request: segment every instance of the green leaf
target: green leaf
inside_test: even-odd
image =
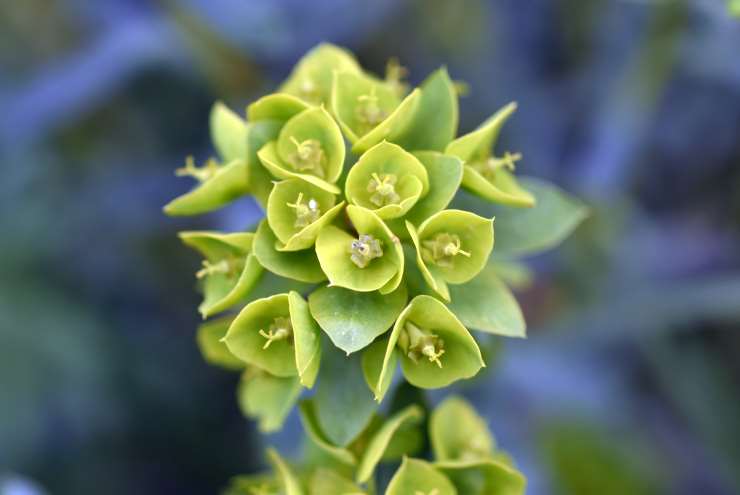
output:
[[[199,251],[205,257],[204,268],[197,273],[198,278],[203,279],[204,300],[198,309],[203,318],[219,313],[235,305],[244,299],[256,285],[263,270],[251,252],[254,234],[250,233],[231,233],[227,234],[205,231],[180,232],[180,237],[185,244]]]
[[[518,303],[512,293],[497,275],[494,265],[487,265],[482,272],[473,279],[465,284],[450,287],[451,302],[449,307],[466,327],[485,332],[510,337],[526,337],[526,324]]]
[[[247,152],[246,148],[247,136],[247,129],[245,120],[240,117],[221,102],[216,102],[212,108],[210,115],[210,124],[211,138],[216,149],[219,155],[224,162],[230,162],[234,160],[245,160]]]
[[[525,209],[513,209],[485,202],[468,194],[459,194],[453,201],[453,206],[471,211],[487,217],[496,217],[496,229],[498,241],[493,254],[496,258],[507,259],[536,254],[555,247],[571,234],[576,227],[588,216],[588,208],[579,200],[567,194],[555,185],[539,179],[522,178],[521,183],[536,196],[537,203],[536,207]]]
[[[218,168],[213,176],[197,185],[194,189],[170,201],[163,209],[166,214],[172,216],[185,216],[206,213],[217,209],[244,195],[248,192],[248,172],[244,160],[234,160]]]
[[[457,491],[454,486],[448,478],[430,464],[424,461],[418,459],[404,458],[403,462],[391,480],[384,495],[410,495],[415,494],[432,495],[457,495]]]
[[[356,141],[352,147],[352,152],[358,156],[384,140],[395,141],[400,134],[406,129],[411,122],[418,105],[421,98],[421,91],[415,88],[410,94],[405,97],[394,111],[383,121]]]
[[[284,495],[304,495],[298,479],[286,462],[282,458],[276,450],[269,448],[267,452],[268,459],[273,467],[281,483]]]
[[[435,459],[439,461],[460,460],[474,460],[492,457],[494,452],[495,441],[486,423],[485,419],[480,416],[469,403],[460,397],[452,396],[446,399],[431,413],[429,424],[429,435]]]
[[[350,480],[343,477],[334,471],[322,468],[318,468],[312,475],[310,483],[310,493],[313,495],[364,495],[366,492],[361,489]]]
[[[332,222],[341,211],[343,204],[335,208],[335,196],[321,188],[300,179],[289,179],[277,183],[270,194],[267,205],[267,220],[272,231],[283,245],[277,248],[282,251],[295,251],[309,248],[313,245],[320,229]]]
[[[285,92],[299,97],[305,101],[313,104],[328,103],[330,92],[331,94],[333,75],[334,71],[345,71],[358,73],[362,70],[352,54],[344,49],[328,43],[322,43],[309,51],[296,65],[288,79],[279,87],[279,92]]]
[[[396,218],[404,215],[416,204],[420,197],[427,195],[429,191],[429,179],[426,169],[416,157],[394,144],[382,141],[364,153],[350,170],[346,182],[345,190],[349,201],[372,211],[382,219]],[[397,198],[382,195],[372,187],[387,186],[385,181],[389,181],[392,192]]]
[[[309,108],[309,105],[298,98],[288,94],[282,93],[275,93],[264,96],[251,104],[247,108],[247,116],[249,121],[254,122],[262,120],[270,120],[284,123],[296,115]]]
[[[235,316],[229,316],[211,320],[198,326],[197,335],[197,344],[204,359],[207,363],[230,370],[243,370],[245,366],[244,362],[240,360],[232,354],[221,340],[225,335]]]
[[[421,388],[439,388],[444,387],[458,380],[472,377],[485,365],[477,344],[467,330],[447,307],[435,298],[423,294],[414,298],[397,320],[389,339],[384,362],[384,370],[378,382],[383,383],[386,379],[383,373],[393,371],[387,366],[398,345],[401,356],[401,365],[403,373],[409,383]],[[435,360],[421,353],[423,344],[429,343],[430,340],[435,341],[434,350],[437,356]],[[424,335],[424,339],[418,341],[420,346],[415,349],[417,340],[415,336],[419,331]]]
[[[299,398],[301,390],[301,385],[297,377],[277,377],[258,370],[252,369],[244,373],[237,389],[237,396],[239,407],[245,416],[257,420],[260,431],[267,433],[280,430],[287,416]]]
[[[292,336],[280,340],[270,341],[262,333],[268,333],[277,318],[290,318],[288,294],[278,294],[273,296],[253,301],[243,308],[232,324],[224,339],[230,352],[245,362],[255,366],[273,375],[283,377],[294,376],[298,374]]]
[[[273,186],[273,179],[269,172],[263,166],[258,156],[258,151],[269,142],[276,139],[283,124],[281,121],[267,120],[266,121],[252,122],[247,124],[248,131],[247,142],[247,164],[249,191],[264,209]]]
[[[320,265],[332,285],[360,292],[369,292],[377,290],[384,294],[391,292],[397,288],[402,279],[404,259],[401,244],[380,218],[371,211],[354,205],[349,205],[346,211],[359,236],[367,235],[379,243],[383,255],[371,259],[366,266],[360,267],[352,258],[353,252],[351,247],[356,238],[347,232],[333,226],[328,226],[321,230],[316,242],[316,251]]]
[[[254,253],[261,265],[266,269],[280,276],[308,283],[317,283],[326,279],[326,275],[322,271],[314,250],[290,251],[280,251],[276,249],[277,238],[271,230],[266,220],[262,220],[257,230],[254,242]]]
[[[289,309],[291,322],[293,328],[296,364],[301,384],[308,388],[312,388],[318,374],[321,355],[321,335],[320,328],[311,316],[308,304],[296,291],[290,291],[289,296]]]
[[[353,466],[357,463],[357,460],[352,452],[345,448],[337,446],[330,441],[322,430],[318,422],[314,403],[310,398],[301,402],[299,406],[300,419],[304,430],[309,439],[322,451],[333,459],[343,464]]]
[[[438,462],[433,465],[448,477],[456,487],[459,493],[469,495],[525,495],[526,479],[523,474],[514,468],[500,461],[492,459],[485,460],[455,461],[448,461]]]
[[[357,469],[356,480],[359,483],[366,483],[372,476],[376,466],[381,461],[382,457],[395,433],[405,424],[412,423],[418,423],[423,417],[423,412],[419,406],[411,405],[389,418],[371,438],[363,454]]]
[[[346,446],[362,432],[369,423],[372,416],[377,409],[377,405],[364,385],[364,380],[359,355],[355,354],[347,356],[332,346],[325,346],[322,364],[314,398],[315,409],[318,423],[328,440],[335,445]]]
[[[334,345],[349,354],[364,348],[372,342],[375,338],[388,330],[392,325],[407,303],[407,290],[403,284],[398,289],[384,296],[377,292],[362,293],[338,287],[323,287],[313,292],[309,297],[309,307],[313,316],[332,341]]]
[[[458,100],[456,90],[445,68],[441,68],[433,73],[422,83],[420,100],[411,122],[400,135],[392,140],[400,145],[406,150],[415,151],[421,150],[444,151],[446,146],[453,140],[457,130],[459,117]]]

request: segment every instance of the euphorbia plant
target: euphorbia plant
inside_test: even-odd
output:
[[[514,175],[519,153],[493,154],[500,129],[516,108],[510,103],[475,130],[458,138],[458,104],[455,86],[444,68],[433,73],[417,88],[409,91],[398,64],[390,64],[385,79],[366,72],[347,51],[325,43],[308,52],[276,93],[262,97],[246,108],[246,120],[218,102],[211,113],[211,131],[218,158],[197,169],[191,157],[177,174],[194,176],[198,186],[164,207],[169,215],[187,215],[209,212],[250,193],[265,210],[265,218],[249,232],[184,232],[181,239],[204,257],[196,274],[205,297],[198,311],[207,321],[198,330],[198,341],[205,358],[214,364],[243,373],[237,396],[242,410],[266,432],[277,430],[297,403],[307,439],[303,460],[289,465],[274,449],[267,452],[274,471],[234,479],[229,494],[372,494],[381,490],[375,468],[383,462],[398,466],[384,489],[386,494],[523,494],[525,479],[508,456],[497,449],[484,420],[461,398],[449,398],[431,412],[420,389],[437,389],[477,375],[487,364],[472,331],[515,337],[526,335],[522,314],[505,282],[520,283],[527,270],[514,258],[555,245],[583,218],[583,207],[551,185]],[[494,249],[494,229],[503,249]]]

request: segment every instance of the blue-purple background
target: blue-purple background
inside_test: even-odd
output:
[[[535,286],[519,295],[531,327],[528,341],[503,341],[502,353],[485,378],[457,388],[482,408],[503,448],[510,450],[530,479],[530,494],[740,494],[740,18],[733,18],[723,0],[323,0],[95,0],[25,0],[0,3],[0,492],[4,494],[215,494],[231,475],[260,469],[266,441],[291,452],[300,429],[292,416],[285,433],[264,440],[239,413],[233,396],[237,377],[204,365],[193,340],[198,318],[193,275],[198,259],[176,241],[178,228],[243,228],[259,213],[249,200],[204,218],[170,219],[160,214],[162,205],[191,186],[171,174],[185,155],[209,156],[207,117],[213,100],[223,99],[235,109],[277,85],[300,55],[322,40],[352,48],[366,67],[381,72],[388,57],[398,56],[417,82],[442,63],[472,90],[461,102],[461,131],[469,130],[504,103],[517,99],[521,108],[502,134],[503,147],[524,152],[521,173],[548,178],[591,203],[593,215],[559,251],[530,260],[538,275]]]

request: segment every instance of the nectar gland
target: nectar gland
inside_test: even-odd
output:
[[[383,174],[373,173],[367,187],[367,191],[372,194],[370,198],[370,202],[379,207],[382,207],[391,204],[398,204],[400,201],[400,196],[395,189],[395,185],[397,182],[397,177],[393,174]]]
[[[414,363],[418,363],[420,359],[426,358],[431,362],[442,368],[442,363],[440,359],[445,352],[444,345],[444,341],[437,335],[428,330],[419,327],[410,321],[406,321],[399,335],[398,344],[404,352]]]
[[[435,264],[440,267],[449,268],[453,266],[455,256],[460,255],[466,257],[470,257],[471,253],[461,249],[461,242],[458,235],[446,233],[439,233],[432,239],[422,241],[422,254],[424,261]]]
[[[326,158],[320,142],[315,139],[308,139],[300,142],[295,138],[291,136],[290,139],[297,149],[290,154],[288,161],[297,172],[307,172],[319,178],[324,178],[324,170]]]
[[[296,219],[294,223],[295,228],[301,229],[316,221],[322,215],[317,201],[313,198],[309,199],[307,203],[303,203],[303,193],[301,192],[294,203],[286,203],[287,206],[295,210]]]

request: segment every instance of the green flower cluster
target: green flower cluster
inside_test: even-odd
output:
[[[300,465],[290,465],[274,450],[268,450],[268,458],[274,470],[260,474],[239,476],[233,479],[225,495],[369,495],[375,492],[373,487],[363,488],[371,479],[377,465],[382,461],[401,461],[385,491],[386,495],[518,495],[525,492],[526,479],[516,467],[508,454],[496,448],[496,442],[485,422],[465,400],[453,396],[443,401],[430,415],[425,432],[421,426],[426,412],[417,405],[410,405],[395,412],[387,418],[375,418],[355,441],[345,448],[328,446],[317,426],[311,401],[301,404],[301,418],[315,449],[313,460]],[[431,444],[433,461],[410,457],[422,450],[421,435],[426,433]]]
[[[182,241],[203,255],[202,267],[195,273],[205,297],[198,310],[205,319],[240,307],[238,312],[207,321],[199,329],[198,340],[206,360],[244,373],[238,394],[240,407],[266,431],[278,430],[303,391],[343,375],[364,381],[378,405],[393,386],[398,367],[409,385],[432,390],[475,375],[485,366],[483,355],[469,328],[500,335],[524,337],[524,322],[517,303],[502,280],[516,284],[527,278],[527,269],[509,258],[555,245],[584,218],[583,208],[551,186],[533,180],[519,181],[513,173],[521,154],[492,154],[500,131],[517,106],[508,104],[470,133],[458,137],[458,94],[445,69],[438,69],[413,91],[402,81],[403,68],[390,62],[385,79],[367,73],[347,51],[325,43],[308,52],[277,92],[263,97],[246,107],[246,120],[217,102],[211,114],[211,135],[218,157],[197,168],[191,157],[177,173],[197,179],[196,188],[165,205],[169,215],[192,215],[212,211],[250,193],[267,213],[253,232],[222,233],[207,231],[181,232]],[[392,432],[366,425],[374,411],[348,410],[323,423],[348,422],[347,430],[325,435],[311,418],[331,410],[325,405],[320,411],[305,402],[301,407],[308,436],[358,471],[357,483],[367,482],[383,451],[374,450],[369,461],[363,457],[365,450],[389,443]],[[453,485],[471,469],[483,480],[496,479],[500,463],[444,454],[445,448],[438,447],[435,465],[406,458],[387,493],[454,493]],[[285,494],[303,493],[283,461],[272,453],[276,473]],[[489,261],[494,245],[494,217],[502,209],[522,212],[519,217],[503,215],[497,224],[503,256],[498,262]],[[391,431],[420,412],[413,410],[388,419]],[[344,354],[338,367],[326,367],[339,348]],[[326,472],[309,483],[325,484]],[[478,450],[490,452],[490,440]],[[459,493],[500,493],[463,490]],[[346,493],[366,493],[348,487]]]

